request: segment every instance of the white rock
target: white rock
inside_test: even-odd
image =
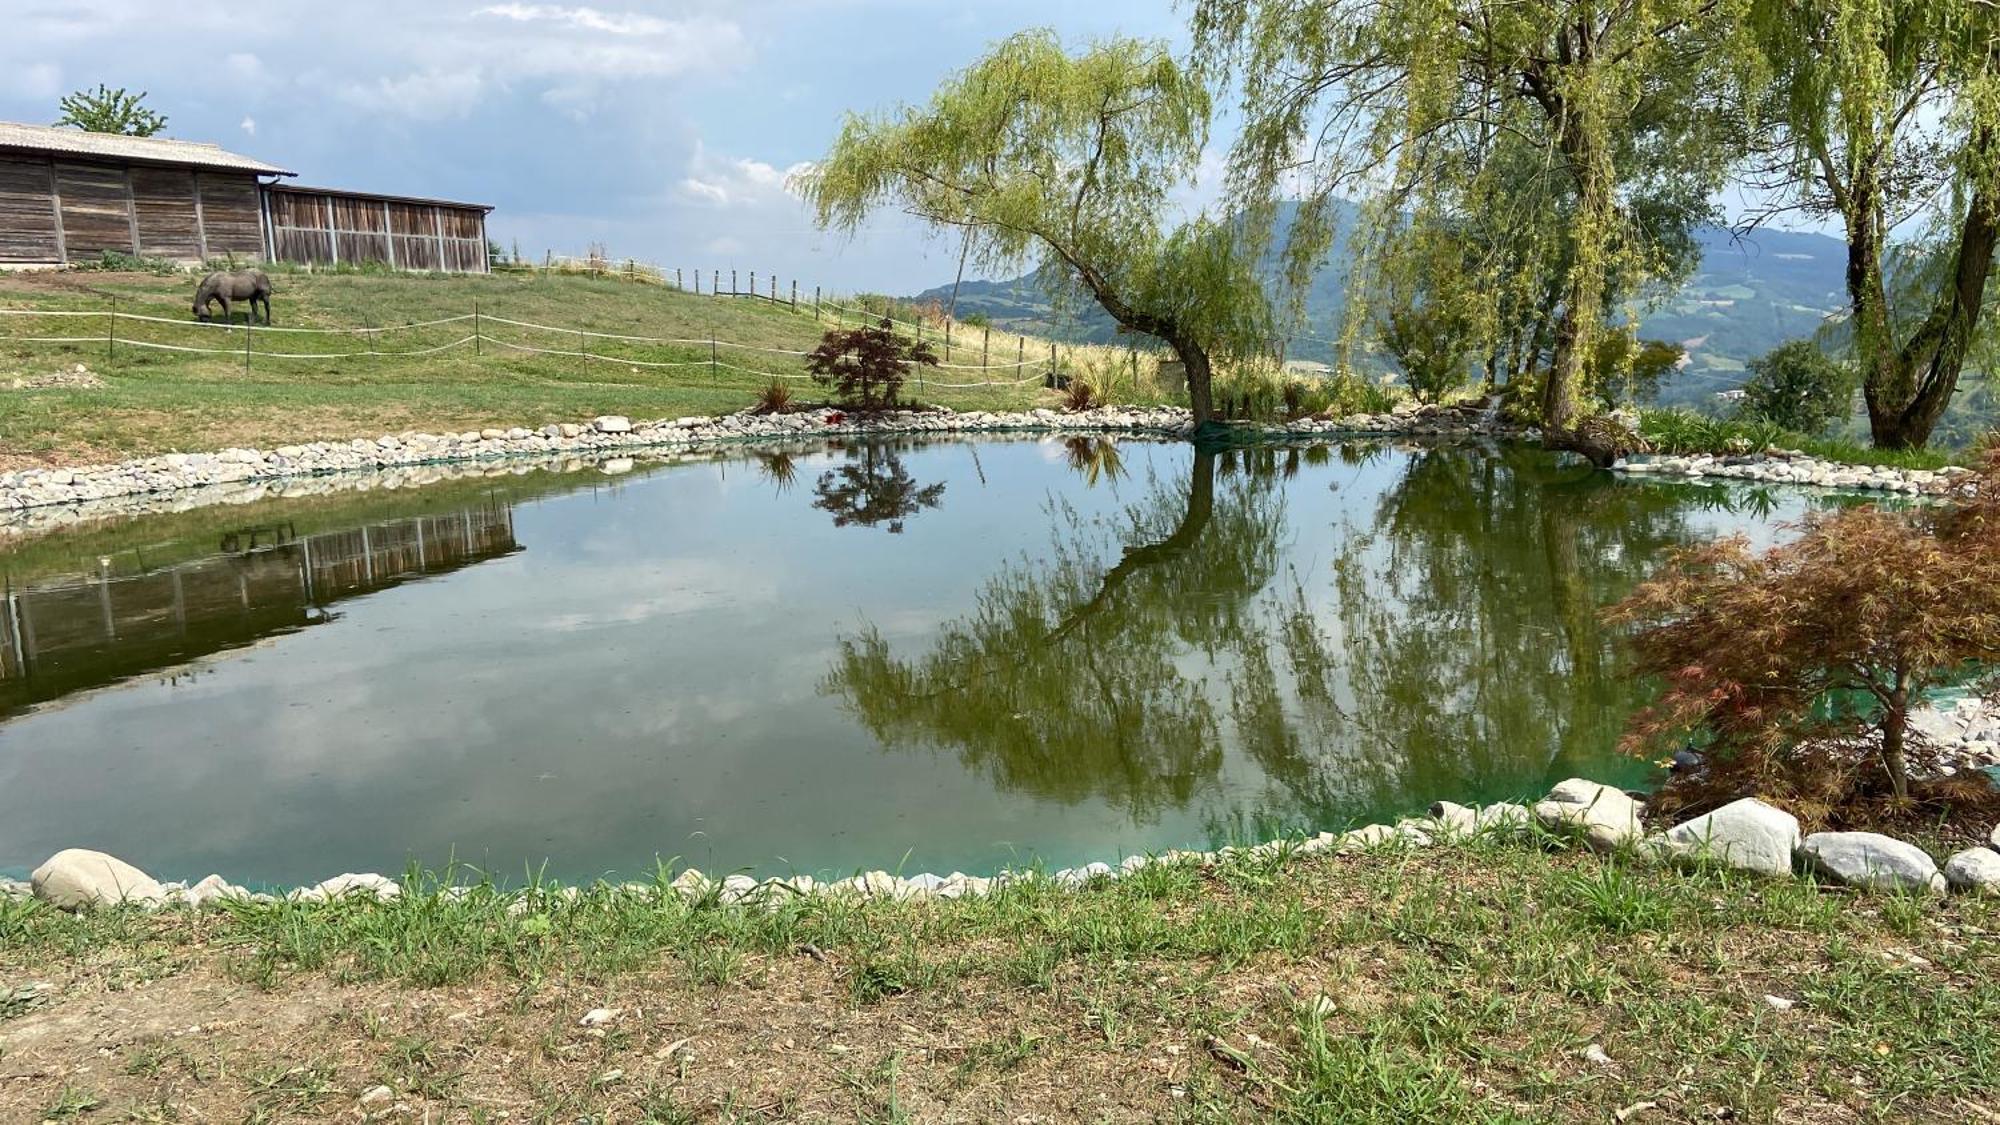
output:
[[[184,891],[180,897],[190,907],[198,909],[223,901],[247,901],[251,895],[244,887],[227,883],[219,874],[210,874]]]
[[[1798,851],[1812,869],[1842,884],[1871,890],[1912,891],[1942,894],[1947,884],[1930,856],[1917,847],[1880,834],[1865,832],[1825,832],[1806,836]]]
[[[623,1009],[617,1008],[592,1008],[579,1021],[579,1026],[590,1027],[595,1027],[610,1023],[622,1014]]]
[[[626,433],[632,431],[632,424],[626,416],[605,415],[593,419],[591,425],[598,433]]]
[[[81,848],[61,850],[31,873],[31,885],[35,897],[62,909],[80,910],[96,906],[123,903],[157,905],[165,899],[165,891],[159,883],[137,868],[105,853]]]
[[[1787,1011],[1793,1008],[1797,1002],[1790,999],[1767,993],[1763,998],[1767,1005],[1777,1011]]]
[[[1571,778],[1560,783],[1532,810],[1537,819],[1551,829],[1578,832],[1594,850],[1610,851],[1636,844],[1643,838],[1642,805],[1620,790],[1581,778]]]
[[[389,1101],[394,1096],[391,1088],[385,1085],[376,1085],[364,1091],[359,1097],[360,1105],[374,1105]]]
[[[1448,801],[1437,801],[1430,808],[1430,816],[1443,831],[1437,834],[1455,837],[1463,837],[1475,834],[1479,829],[1478,814],[1474,809]]]
[[[312,902],[324,902],[352,895],[367,895],[383,901],[394,900],[400,896],[400,885],[384,876],[372,873],[345,873],[323,881],[312,887],[293,891],[289,897],[297,901]]]
[[[1774,876],[1789,875],[1800,838],[1799,822],[1791,814],[1754,798],[1744,798],[1669,829],[1664,835],[1668,847],[1677,857],[1709,859],[1733,868]]]
[[[1986,847],[1973,847],[1957,853],[1948,859],[1942,873],[1952,890],[2000,897],[2000,852]]]

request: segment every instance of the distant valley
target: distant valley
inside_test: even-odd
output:
[[[1838,239],[1815,233],[1761,231],[1739,238],[1727,230],[1710,228],[1697,233],[1703,259],[1694,277],[1670,297],[1653,303],[1641,320],[1641,337],[1669,340],[1687,347],[1690,363],[1662,389],[1662,403],[1699,403],[1742,382],[1747,361],[1790,339],[1811,335],[1846,303],[1843,278],[1845,247]],[[1035,274],[1004,280],[967,280],[958,288],[957,316],[984,315],[998,329],[1101,344],[1121,340],[1113,321],[1093,305],[1056,310]],[[1344,244],[1337,244],[1307,293],[1305,329],[1287,348],[1293,359],[1331,360],[1343,313],[1346,279]],[[949,304],[953,288],[948,282],[913,295],[915,303]]]

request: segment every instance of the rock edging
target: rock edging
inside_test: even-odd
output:
[[[979,896],[1011,884],[1044,880],[1061,889],[1079,889],[1100,879],[1114,880],[1157,863],[1212,866],[1238,859],[1276,861],[1299,854],[1351,854],[1389,848],[1423,848],[1494,837],[1531,841],[1550,834],[1583,842],[1596,851],[1624,853],[1652,861],[1714,865],[1777,878],[1797,871],[1860,890],[1942,896],[1949,891],[2000,896],[2000,825],[1994,828],[1990,843],[1958,852],[1940,869],[1927,853],[1906,842],[1868,832],[1816,833],[1800,838],[1798,822],[1789,813],[1748,797],[1662,832],[1646,833],[1642,823],[1643,803],[1621,790],[1572,777],[1532,807],[1507,802],[1472,808],[1441,800],[1426,817],[1212,851],[1174,850],[1048,872],[1015,869],[988,876],[923,873],[906,877],[878,870],[828,882],[807,875],[762,879],[736,873],[717,880],[694,868],[681,871],[664,889],[684,899],[729,905],[774,904],[803,894],[899,900]],[[0,879],[0,898],[37,899],[64,910],[83,910],[122,904],[146,909],[211,907],[229,902],[276,903],[281,896],[251,891],[213,874],[193,884],[163,883],[107,854],[74,847],[58,853],[36,870],[30,884]],[[285,893],[283,900],[311,904],[358,897],[390,902],[403,894],[399,883],[380,874],[349,873]],[[661,892],[655,883],[627,883],[622,888],[641,895]],[[575,899],[582,891],[573,885],[545,893]],[[520,896],[509,909],[530,910],[529,897]],[[449,896],[472,893],[469,887],[446,887]]]
[[[271,449],[233,448],[207,453],[175,453],[98,466],[0,472],[0,513],[205,487],[442,464],[564,454],[594,455],[787,438],[1030,432],[1188,435],[1193,430],[1190,414],[1183,409],[1105,407],[1089,411],[959,412],[939,409],[860,418],[832,408],[764,416],[750,413],[637,421],[622,415],[603,415],[587,421],[439,434],[408,432],[374,438],[286,445]],[[1256,432],[1278,437],[1422,435],[1516,437],[1525,431],[1482,413],[1456,408],[1422,407],[1333,419],[1311,418],[1260,428]]]
[[[1953,493],[1971,470],[1955,465],[1936,470],[1900,469],[1889,466],[1863,466],[1812,457],[1798,451],[1769,451],[1754,454],[1630,455],[1612,464],[1614,472],[1693,479],[1705,478],[1942,497]]]

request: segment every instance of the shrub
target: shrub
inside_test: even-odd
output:
[[[1066,410],[1077,412],[1088,411],[1100,405],[1101,401],[1095,389],[1090,382],[1083,378],[1072,375],[1064,386],[1063,405]]]
[[[780,414],[789,412],[792,408],[793,395],[789,384],[780,378],[774,380],[759,392],[752,412],[759,415]]]
[[[807,367],[817,382],[832,387],[842,403],[858,410],[876,410],[893,405],[913,365],[937,366],[937,356],[927,343],[904,341],[895,336],[891,322],[886,319],[877,324],[851,329],[835,328],[824,333],[820,345],[807,355]]]
[[[1726,789],[1798,797],[1826,811],[1879,796],[1885,788],[1897,803],[1908,803],[1911,751],[1922,746],[1908,719],[1930,690],[2000,657],[2000,459],[1988,461],[1967,504],[1900,511],[1867,506],[1807,517],[1794,541],[1759,553],[1740,535],[1684,551],[1609,614],[1614,621],[1637,626],[1631,642],[1638,671],[1664,681],[1660,699],[1634,717],[1626,736],[1627,749],[1657,751],[1692,734],[1708,740],[1711,779]]]
[[[1746,418],[1762,420],[1799,433],[1816,434],[1825,429],[1828,423],[1846,415],[1856,382],[1851,370],[1829,358],[1810,340],[1792,340],[1749,362],[1750,379],[1744,384],[1743,414]]]

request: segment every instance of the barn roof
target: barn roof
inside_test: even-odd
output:
[[[295,176],[291,171],[225,150],[211,143],[87,132],[76,129],[0,121],[0,150],[26,150],[87,158],[175,165],[277,176]]]
[[[422,196],[383,193],[294,184],[273,185],[280,191],[287,193],[322,195],[339,197],[437,206],[461,210],[476,210],[489,213],[496,209],[494,205]]]

